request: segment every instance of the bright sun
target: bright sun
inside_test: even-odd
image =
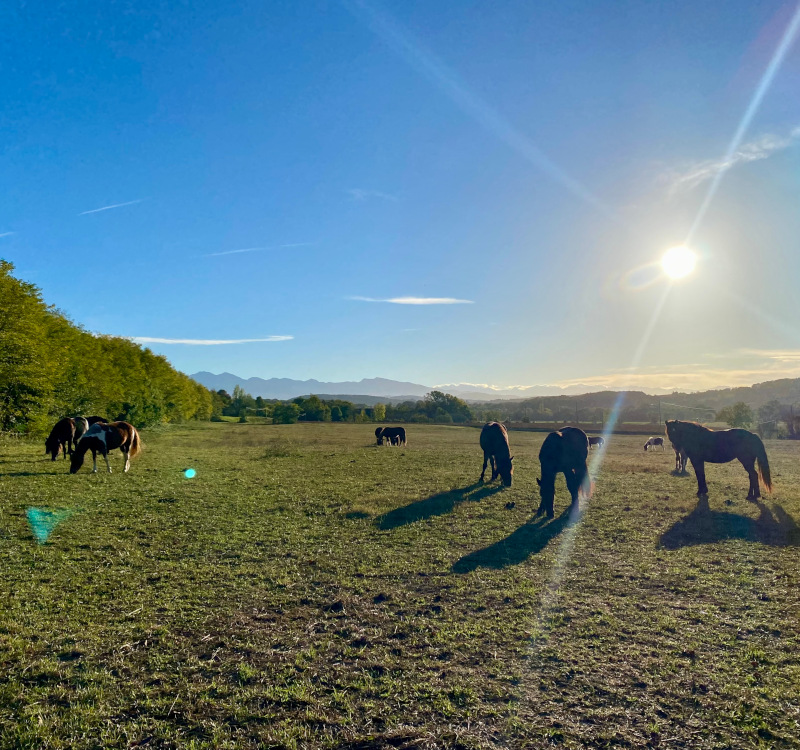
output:
[[[668,250],[661,259],[661,266],[666,275],[672,279],[677,279],[685,277],[693,271],[695,267],[697,259],[695,253],[685,246],[677,246]]]

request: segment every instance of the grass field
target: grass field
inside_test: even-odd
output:
[[[125,476],[117,452],[112,473],[69,475],[66,461],[46,462],[42,443],[0,443],[0,748],[549,747],[800,748],[800,443],[767,442],[776,492],[761,505],[746,502],[747,476],[739,464],[708,467],[710,503],[697,505],[695,478],[672,476],[673,452],[643,453],[641,437],[614,437],[580,521],[571,523],[563,478],[558,480],[554,521],[534,520],[540,433],[510,433],[515,469],[513,488],[476,484],[482,463],[477,429],[411,425],[408,448],[376,448],[371,425],[198,424],[143,432],[145,450]],[[25,516],[29,507],[75,511],[39,546]]]

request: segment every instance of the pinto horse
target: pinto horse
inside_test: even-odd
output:
[[[75,421],[72,418],[66,417],[58,421],[52,429],[48,437],[45,442],[45,452],[52,455],[52,461],[54,461],[62,450],[65,460],[68,454],[72,453],[74,445],[77,441]]]
[[[591,494],[591,483],[588,473],[587,462],[589,443],[586,433],[577,428],[567,426],[558,431],[552,432],[545,438],[539,453],[542,478],[537,478],[541,500],[536,515],[546,514],[549,519],[554,517],[555,478],[557,473],[563,472],[572,499],[571,506],[578,507],[579,493],[587,497]]]
[[[589,448],[590,449],[595,446],[602,447],[605,441],[602,436],[593,436],[588,438],[588,442]]]
[[[513,456],[510,456],[510,450],[507,432],[504,426],[497,422],[489,422],[483,426],[480,436],[480,446],[484,453],[483,467],[480,479],[483,483],[487,465],[490,461],[492,472],[490,481],[494,481],[500,475],[503,485],[508,487],[512,485],[513,465],[512,466]]]
[[[647,451],[649,447],[655,448],[657,446],[662,446],[662,451],[665,450],[663,437],[650,437],[647,441],[644,446],[644,450]]]
[[[96,456],[99,451],[106,461],[108,473],[112,472],[108,459],[108,451],[120,448],[125,458],[124,472],[128,472],[130,465],[130,459],[138,454],[141,448],[140,438],[135,428],[127,422],[118,421],[109,423],[99,422],[92,425],[79,441],[71,457],[70,473],[76,473],[82,466],[86,452],[91,450],[93,458],[93,473],[97,473],[97,465]]]
[[[759,436],[752,432],[739,428],[715,431],[693,422],[674,420],[667,420],[666,425],[667,435],[672,443],[686,453],[694,468],[698,483],[698,497],[707,497],[708,491],[705,476],[705,462],[714,463],[726,463],[736,459],[741,462],[748,474],[750,483],[747,499],[755,502],[761,496],[759,486],[759,476],[767,489],[771,492],[772,486],[769,464],[764,446]],[[757,462],[758,472],[754,469]]]

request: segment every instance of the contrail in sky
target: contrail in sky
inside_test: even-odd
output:
[[[185,339],[158,338],[156,337],[127,337],[132,341],[139,343],[183,344],[186,345],[224,345],[263,342],[272,342],[290,340],[294,338],[293,336],[270,336],[265,338],[247,339],[221,340]]]
[[[84,215],[91,214],[125,206],[136,204],[141,202],[145,199],[138,199],[136,200],[130,201],[118,204],[109,205],[104,207],[99,208],[82,212],[77,215]]]
[[[10,232],[0,233],[0,238],[8,236],[15,234],[16,233],[12,231],[8,231]]]
[[[200,257],[215,257],[236,254],[270,250],[286,248],[312,246],[316,243],[303,242],[301,243],[291,243],[272,246],[263,246],[238,249],[206,254]]]

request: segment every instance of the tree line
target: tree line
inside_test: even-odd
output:
[[[378,403],[372,406],[365,406],[341,399],[325,400],[316,395],[295,398],[287,401],[267,400],[260,397],[253,397],[237,385],[232,395],[221,389],[213,394],[214,403],[212,420],[226,416],[239,417],[240,421],[246,421],[248,414],[272,418],[274,423],[283,424],[302,422],[348,422],[355,423],[391,421],[396,422],[436,423],[450,424],[471,422],[476,418],[473,411],[465,401],[454,396],[437,391],[430,392],[422,400],[405,402],[394,405]]]
[[[213,404],[211,392],[188,376],[175,370],[165,358],[124,338],[91,334],[71,321],[61,312],[45,303],[38,288],[13,276],[13,264],[0,259],[0,431],[41,434],[62,416],[95,414],[129,422],[138,427],[194,419],[209,419]]]

